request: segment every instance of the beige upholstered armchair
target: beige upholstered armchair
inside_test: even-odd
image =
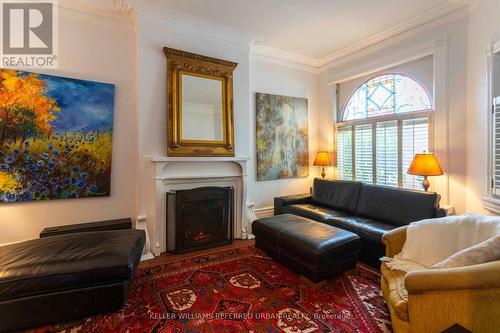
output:
[[[386,264],[382,262],[381,269],[382,276],[381,283],[382,291],[391,315],[393,328],[395,333],[424,333],[441,332],[456,323],[475,333],[500,332],[500,261],[458,268],[438,269],[430,269],[406,273],[388,268]],[[392,257],[400,252],[406,240],[406,227],[401,227],[385,233],[382,239],[386,245],[386,256]]]

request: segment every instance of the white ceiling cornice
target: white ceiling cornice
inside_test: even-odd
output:
[[[121,0],[123,5],[123,6],[114,0],[109,0],[109,5],[108,7],[104,1],[100,2],[93,2],[82,0],[58,0],[58,7],[71,12],[83,14],[95,21],[94,18],[100,18],[107,22],[105,24],[127,29],[135,29],[135,15],[132,7],[126,7],[125,2],[129,0]]]
[[[159,28],[172,28],[190,34],[194,34],[200,36],[207,36],[212,38],[221,39],[237,44],[241,46],[249,47],[259,39],[259,37],[231,27],[198,17],[155,4],[146,0],[136,1],[135,7],[140,22],[152,26]]]
[[[459,10],[469,5],[469,0],[449,0],[446,2],[430,10],[407,21],[387,29],[375,34],[370,37],[352,44],[351,46],[342,49],[327,56],[320,61],[322,66],[360,51],[376,44],[423,25]]]
[[[321,70],[323,67],[331,65],[339,60],[386,40],[436,20],[453,13],[481,0],[448,0],[447,2],[407,21],[384,30],[377,33],[368,38],[358,41],[347,47],[339,50],[323,58],[312,58],[288,52],[258,43],[256,46],[252,47],[251,51],[263,57],[267,57],[274,60],[278,60],[287,61],[299,65],[311,67],[312,70]]]

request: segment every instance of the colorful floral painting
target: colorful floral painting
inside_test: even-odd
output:
[[[256,120],[257,180],[268,180],[298,177],[307,177],[309,173],[308,130],[308,120],[307,99],[267,94],[256,93]]]
[[[0,201],[5,202],[109,196],[110,190],[114,96],[114,85],[14,70],[0,69]]]

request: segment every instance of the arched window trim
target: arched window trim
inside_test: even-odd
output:
[[[408,115],[434,111],[434,101],[427,87],[423,84],[417,79],[408,74],[401,72],[386,72],[384,73],[380,73],[369,78],[355,88],[351,93],[342,107],[342,109],[338,123],[348,123],[367,120],[372,120],[376,121],[380,119],[395,117],[403,115]],[[430,109],[421,110],[409,112],[399,113],[395,113],[386,115],[348,120],[344,120],[346,109],[350,101],[355,94],[362,86],[366,84],[370,81],[382,76],[386,76],[387,75],[397,75],[406,77],[415,82],[421,87],[426,94],[429,99],[430,103]]]

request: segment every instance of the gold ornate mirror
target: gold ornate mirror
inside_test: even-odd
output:
[[[168,106],[167,129],[168,141],[167,156],[234,156],[234,148],[233,101],[232,84],[233,72],[238,64],[229,61],[208,57],[165,47],[164,52],[167,58],[167,84]]]

